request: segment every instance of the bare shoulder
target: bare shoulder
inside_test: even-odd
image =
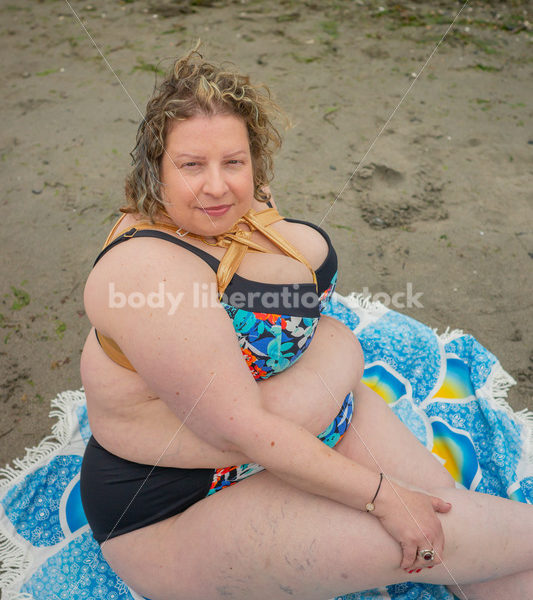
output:
[[[160,297],[164,297],[164,302],[176,307],[176,299],[194,291],[194,286],[208,287],[216,282],[216,274],[201,258],[181,247],[164,240],[153,238],[130,239],[113,248],[104,255],[91,272],[87,280],[84,293],[85,310],[92,324],[106,335],[110,335],[114,325],[132,313],[128,309],[137,309],[155,307]],[[119,307],[127,310],[117,311]],[[138,316],[136,311],[132,316]]]

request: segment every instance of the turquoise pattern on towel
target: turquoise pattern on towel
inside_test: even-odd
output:
[[[528,503],[533,503],[533,457],[527,454],[527,440],[532,438],[531,419],[513,414],[504,402],[505,391],[513,383],[494,356],[469,335],[453,332],[440,337],[422,323],[379,305],[367,304],[362,298],[334,295],[324,314],[337,318],[353,330],[360,340],[365,356],[364,382],[376,391],[427,448],[437,455],[462,486]],[[79,490],[79,470],[84,449],[90,434],[83,391],[62,393],[52,404],[62,413],[55,433],[61,430],[62,442],[53,447],[43,445],[39,453],[30,451],[22,466],[0,471],[0,561],[6,560],[10,567],[6,574],[0,574],[0,586],[8,599],[24,593],[28,599],[41,600],[50,597],[68,600],[103,598],[107,600],[142,600],[110,568],[93,538],[83,512]],[[375,600],[386,598],[397,600],[453,600],[446,587],[406,583],[338,597],[334,600]]]
[[[73,455],[57,456],[48,463],[27,476],[19,483],[11,488],[2,500],[6,517],[13,523],[17,523],[17,533],[37,548],[52,546],[64,540],[71,531],[72,520],[77,520],[69,512],[72,502],[66,504],[64,516],[67,523],[68,531],[64,531],[60,521],[60,500],[69,484],[78,476],[81,466],[81,456]],[[79,487],[73,486],[77,491],[79,497]]]

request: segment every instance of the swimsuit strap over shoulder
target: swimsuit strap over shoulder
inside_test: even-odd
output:
[[[315,272],[305,257],[276,231],[268,227],[273,223],[283,219],[275,208],[272,207],[260,212],[250,210],[227,232],[215,237],[218,241],[214,244],[228,249],[220,262],[217,272],[217,281],[219,297],[221,297],[234,275],[247,251],[252,250],[266,252],[271,252],[251,240],[252,232],[257,229],[268,239],[287,255],[301,262],[311,271],[314,283],[317,288],[317,281]],[[244,230],[239,227],[240,223],[248,225],[249,231]]]

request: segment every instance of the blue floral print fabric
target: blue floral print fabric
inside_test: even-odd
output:
[[[301,356],[310,343],[318,324],[320,313],[315,316],[308,317],[292,315],[285,315],[254,311],[235,307],[222,301],[222,305],[231,319],[244,357],[255,379],[265,379],[288,368]],[[335,289],[337,277],[336,271],[330,284],[317,299],[317,305],[320,312],[324,311]]]

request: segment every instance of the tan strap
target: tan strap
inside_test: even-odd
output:
[[[116,342],[112,339],[100,333],[95,329],[96,336],[102,348],[109,358],[121,366],[133,371],[136,371]]]
[[[125,213],[121,215],[121,216],[115,224],[106,239],[103,245],[102,249],[103,249],[108,246],[115,237],[120,237],[118,236],[125,232],[121,232],[119,235],[115,235],[118,228],[121,223],[126,216],[126,213]]]
[[[315,272],[310,264],[305,257],[276,231],[272,229],[265,229],[265,227],[278,220],[283,218],[278,214],[278,219],[269,219],[270,215],[265,215],[263,218],[263,213],[255,213],[251,211],[243,217],[249,222],[250,222],[258,229],[272,242],[288,255],[301,262],[311,271],[315,285],[317,287],[317,281]],[[269,209],[269,211],[274,211],[277,213],[276,209]]]
[[[153,223],[142,221],[131,227],[120,232],[117,237],[132,230],[137,231],[149,229],[156,230],[164,230],[181,237],[189,236],[202,240],[205,244],[228,248],[220,261],[217,271],[217,287],[220,299],[239,267],[247,251],[272,253],[272,251],[251,240],[252,231],[258,230],[275,245],[287,255],[303,263],[311,272],[315,286],[317,288],[317,281],[315,272],[305,257],[276,231],[272,229],[266,229],[273,223],[284,219],[275,208],[271,207],[259,212],[251,209],[228,230],[222,234],[214,236],[215,242],[209,242],[205,236],[188,232],[168,223],[160,222]],[[109,236],[104,247],[113,239],[113,235],[118,228],[121,218],[115,226]],[[246,224],[250,230],[240,229],[239,224]]]
[[[115,239],[129,232],[133,232],[127,237],[133,237],[137,231],[145,230],[164,231],[182,238],[186,236],[196,238],[202,240],[205,244],[214,246],[229,247],[229,242],[236,235],[241,235],[246,232],[238,228],[236,224],[229,230],[223,234],[217,236],[213,236],[217,241],[213,242],[209,242],[205,236],[189,232],[165,222],[157,222],[139,221],[138,223],[129,227],[125,228],[115,235],[113,235],[118,228],[118,221],[113,228],[102,248],[103,249]],[[250,240],[248,244],[250,251],[272,252],[271,251]],[[223,238],[229,238],[225,243]]]
[[[103,245],[102,249],[104,249],[115,239],[133,230],[134,232],[147,229],[156,230],[165,230],[171,233],[180,235],[180,230],[174,225],[162,222],[157,222],[153,223],[145,221],[141,221],[137,224],[123,229],[118,233],[116,233],[118,227],[125,215],[123,215],[114,226]],[[130,236],[133,237],[134,233]]]
[[[228,248],[219,265],[217,272],[217,280],[219,300],[223,294],[241,263],[247,251],[252,249],[270,253],[271,251],[250,240],[252,232],[257,229],[268,239],[286,254],[303,263],[311,271],[315,287],[317,287],[316,275],[310,264],[304,256],[277,232],[266,228],[273,223],[283,219],[274,207],[258,212],[250,210],[236,223],[230,231],[215,237],[217,241],[215,245]],[[247,224],[251,230],[247,231],[239,228],[240,223]]]

